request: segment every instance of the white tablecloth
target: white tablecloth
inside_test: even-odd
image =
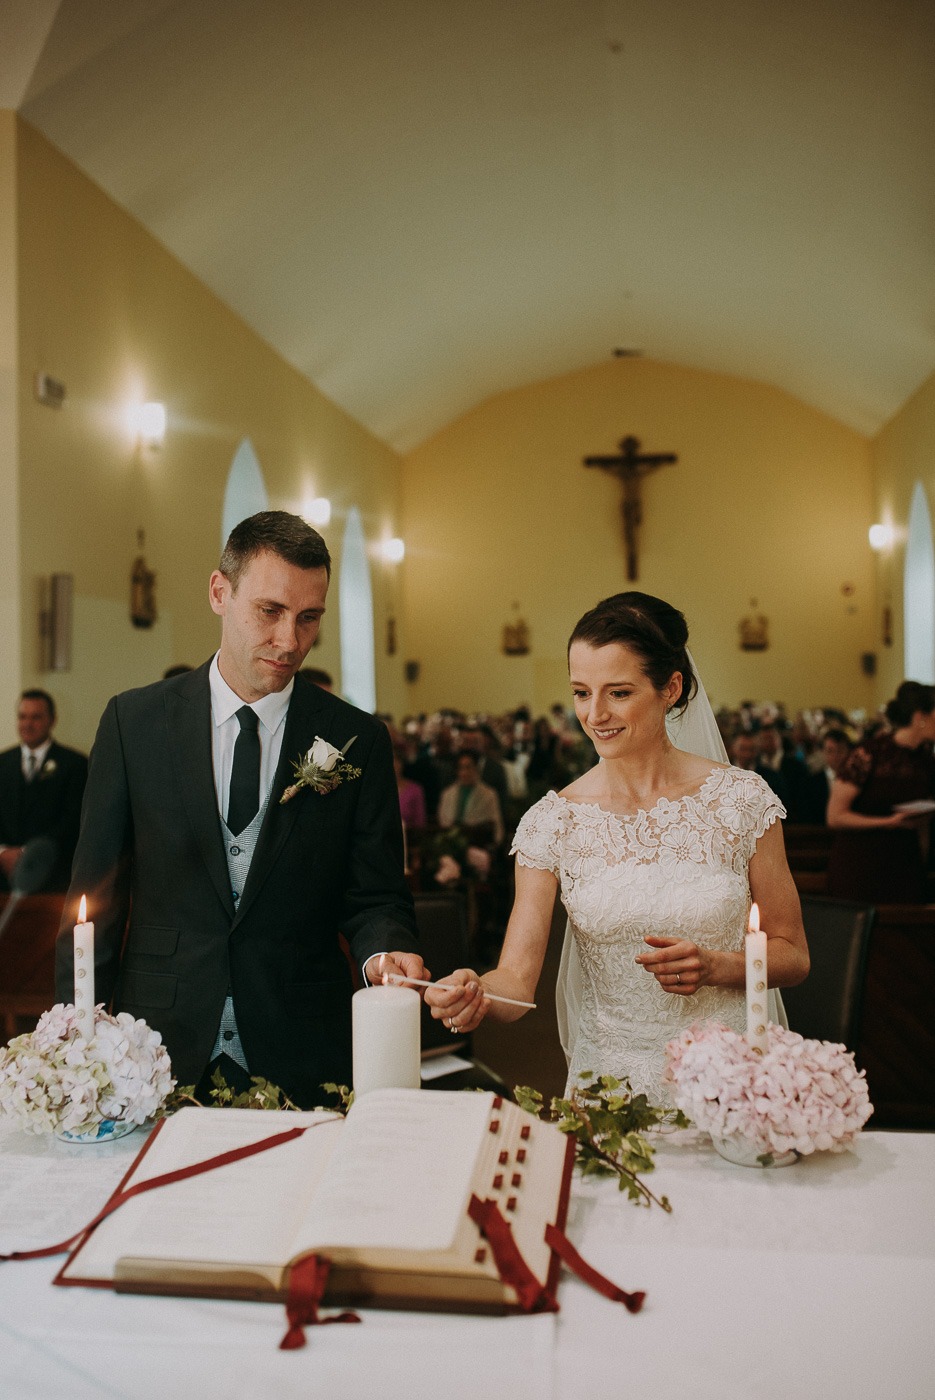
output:
[[[95,1290],[49,1286],[59,1261],[0,1264],[0,1395],[5,1400],[291,1400],[422,1400],[558,1400],[639,1395],[647,1400],[932,1400],[935,1391],[935,1135],[867,1132],[854,1151],[765,1172],[726,1164],[694,1133],[661,1142],[651,1185],[671,1198],[674,1214],[636,1208],[608,1182],[576,1182],[568,1231],[586,1258],[625,1288],[648,1291],[644,1311],[635,1317],[565,1277],[558,1316],[496,1319],[367,1311],[362,1325],[310,1329],[304,1351],[279,1352],[285,1314],[278,1306],[123,1296]],[[85,1222],[110,1193],[142,1140],[138,1134],[106,1147],[74,1147],[17,1133],[0,1127],[0,1250],[51,1243]]]

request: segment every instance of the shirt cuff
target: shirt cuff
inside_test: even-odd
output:
[[[374,985],[369,979],[366,972],[366,968],[373,959],[388,955],[388,951],[372,954],[367,958],[361,968],[361,974],[363,979],[364,985],[368,987]]]

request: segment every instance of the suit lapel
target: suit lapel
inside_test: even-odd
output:
[[[292,782],[294,763],[312,742],[315,716],[323,706],[319,689],[297,677],[286,718],[280,755],[265,817],[259,835],[235,921],[239,922],[251,905],[292,831],[298,817],[303,794],[298,795],[283,806],[281,799],[286,787]]]
[[[225,856],[213,774],[210,691],[208,675],[209,662],[186,677],[180,685],[166,692],[166,715],[169,744],[176,770],[176,777],[186,810],[207,870],[229,917],[233,920],[234,910],[229,873]]]

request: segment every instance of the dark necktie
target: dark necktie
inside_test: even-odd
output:
[[[260,762],[260,746],[257,715],[251,707],[245,705],[238,710],[236,716],[240,725],[240,733],[237,737],[234,749],[230,786],[227,825],[233,835],[237,835],[250,825],[259,808]]]

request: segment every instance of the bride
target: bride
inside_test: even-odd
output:
[[[711,711],[693,671],[683,614],[660,599],[636,591],[608,597],[580,619],[569,641],[569,670],[577,717],[602,761],[560,793],[550,792],[525,814],[515,834],[516,895],[498,966],[482,976],[463,968],[444,978],[455,990],[427,989],[432,1014],[458,1033],[469,1033],[488,1015],[506,1022],[524,1013],[515,1006],[489,1000],[487,993],[532,1002],[545,955],[557,892],[570,918],[558,987],[559,1021],[569,1061],[569,1089],[583,1070],[624,1078],[658,1104],[669,1101],[663,1076],[665,1043],[698,1019],[713,1017],[742,1032],[745,1028],[745,934],[752,895],[768,938],[769,987],[795,985],[807,976],[809,960],[797,893],[788,868],[779,819],[786,813],[768,785],[758,776],[674,746],[666,724],[682,716],[682,741],[723,754]]]

